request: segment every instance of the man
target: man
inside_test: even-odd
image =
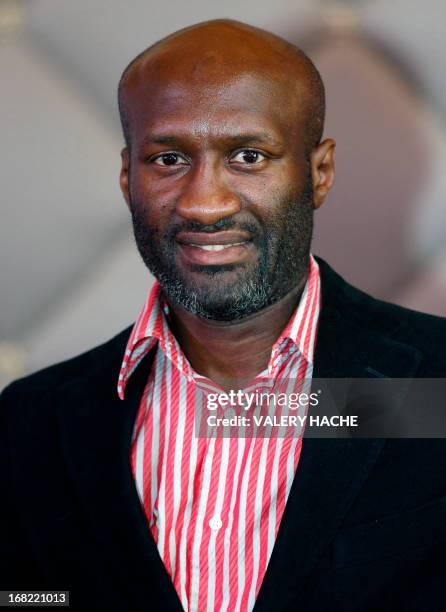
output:
[[[334,181],[334,140],[321,140],[324,120],[324,87],[315,66],[299,49],[269,33],[235,22],[217,19],[173,33],[138,56],[123,73],[119,89],[119,104],[126,143],[122,156],[121,187],[132,217],[136,242],[142,258],[157,279],[136,322],[106,344],[14,383],[1,396],[2,472],[5,476],[2,589],[66,589],[74,609],[121,610],[443,610],[442,581],[446,576],[442,550],[446,536],[446,447],[443,440],[261,438],[196,437],[194,427],[196,408],[209,391],[230,392],[254,387],[260,381],[300,381],[326,377],[444,377],[446,321],[380,302],[350,286],[325,263],[310,254],[314,210],[322,204]]]

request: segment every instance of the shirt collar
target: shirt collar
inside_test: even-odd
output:
[[[156,279],[147,298],[130,335],[120,370],[118,382],[118,394],[120,399],[124,399],[125,387],[131,375],[144,356],[158,343],[163,352],[184,375],[191,381],[197,376],[184,354],[178,342],[170,330],[167,317],[169,310],[167,303],[163,300],[161,286]],[[314,257],[310,253],[309,262],[309,274],[299,303],[281,334],[273,346],[267,375],[274,376],[285,353],[290,350],[299,350],[308,363],[313,363],[314,346],[320,305],[320,280],[319,267]]]
[[[310,253],[309,262],[309,273],[299,303],[278,339],[272,347],[272,360],[274,360],[275,355],[282,351],[285,346],[291,342],[300,352],[309,363],[313,363],[314,348],[316,332],[320,308],[320,278],[319,265]]]

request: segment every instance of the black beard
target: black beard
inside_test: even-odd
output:
[[[212,225],[205,226],[194,221],[187,221],[179,227],[174,227],[161,237],[158,229],[147,224],[143,207],[136,206],[131,202],[132,217],[135,240],[140,254],[146,266],[158,280],[168,300],[183,307],[201,318],[222,321],[230,321],[243,318],[278,301],[300,282],[307,270],[313,229],[313,195],[311,175],[309,172],[303,189],[297,201],[288,202],[283,217],[273,217],[265,230],[259,224],[243,223],[236,224],[232,218],[227,217]],[[216,266],[191,265],[189,269],[207,276],[212,283],[200,285],[192,279],[184,280],[175,262],[174,250],[178,247],[174,237],[181,231],[195,231],[212,232],[235,227],[252,235],[254,246],[258,248],[259,257],[255,265],[231,264]],[[233,272],[231,281],[225,279],[225,272]]]

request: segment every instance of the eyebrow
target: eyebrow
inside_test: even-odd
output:
[[[267,144],[273,146],[281,146],[282,143],[273,137],[272,135],[265,131],[261,131],[255,133],[251,132],[246,134],[240,133],[225,136],[222,138],[232,145],[252,144],[254,143]],[[182,135],[159,134],[154,133],[146,135],[141,142],[148,145],[152,144],[169,145],[181,143],[183,139]]]

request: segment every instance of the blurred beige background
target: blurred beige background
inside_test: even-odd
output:
[[[346,2],[323,0],[254,0],[215,2],[207,0],[156,2],[152,0],[0,0],[1,148],[2,222],[0,228],[0,387],[16,377],[75,354],[111,337],[134,320],[152,282],[134,247],[129,215],[117,186],[122,140],[117,111],[116,88],[121,72],[132,57],[159,38],[185,25],[216,17],[230,17],[269,29],[302,46],[319,67],[327,87],[327,119],[325,135],[337,139],[337,181],[332,195],[316,216],[314,252],[326,258],[346,279],[378,297],[430,313],[446,315],[446,153],[445,4],[439,0],[371,0]]]

